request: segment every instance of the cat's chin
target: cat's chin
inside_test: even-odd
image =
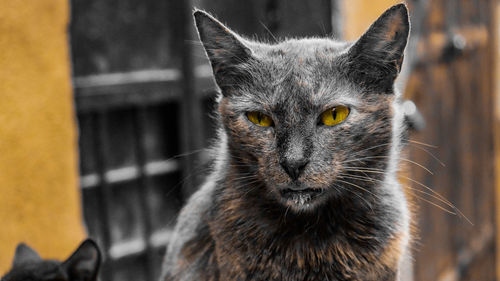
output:
[[[312,211],[324,200],[320,200],[325,196],[325,190],[321,189],[316,189],[308,188],[300,190],[296,190],[288,188],[283,188],[280,192],[282,202],[285,206],[289,207],[293,210],[298,211]]]

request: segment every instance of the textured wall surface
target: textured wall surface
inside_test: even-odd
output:
[[[493,15],[492,24],[492,29],[494,44],[492,50],[493,50],[494,64],[493,83],[495,99],[495,144],[496,168],[495,173],[496,179],[496,220],[497,234],[496,239],[497,243],[496,254],[496,268],[497,280],[500,280],[500,204],[497,203],[500,202],[500,0],[492,1],[492,11]]]
[[[80,200],[77,184],[77,139],[70,81],[70,66],[68,53],[67,28],[69,3],[65,0],[50,0],[22,1],[0,0],[0,220],[1,224],[0,237],[0,275],[9,268],[15,247],[19,241],[24,241],[36,248],[43,257],[64,258],[76,247],[84,236],[80,208]]]

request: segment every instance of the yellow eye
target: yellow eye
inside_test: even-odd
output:
[[[327,126],[333,126],[338,124],[345,120],[349,114],[349,108],[345,106],[340,105],[332,108],[325,111],[320,115],[321,121],[321,123]]]
[[[248,112],[247,115],[248,119],[253,123],[260,126],[264,127],[268,127],[273,125],[273,121],[272,118],[262,113],[258,112]]]

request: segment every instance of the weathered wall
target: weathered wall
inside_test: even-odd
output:
[[[495,166],[496,194],[496,227],[497,231],[496,242],[496,268],[497,280],[500,280],[500,204],[498,204],[500,201],[500,0],[492,1],[491,6],[492,19],[491,24],[492,28],[493,42],[492,55],[494,59],[494,65],[493,82],[495,105],[495,159],[496,168]]]
[[[67,29],[69,6],[67,0],[48,0],[22,1],[0,0],[0,220],[1,224],[0,237],[0,275],[9,268],[16,244],[20,241],[24,241],[35,247],[45,257],[64,258],[73,250],[84,236],[80,210],[80,199],[77,187],[77,142],[70,81],[70,68],[68,52]]]

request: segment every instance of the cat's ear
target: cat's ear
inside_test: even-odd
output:
[[[41,261],[42,259],[41,258],[36,251],[31,248],[25,244],[24,243],[20,243],[17,247],[15,253],[13,263],[13,267],[16,267],[22,264],[37,262]]]
[[[399,73],[402,65],[405,47],[407,43],[410,27],[407,7],[403,4],[398,4],[388,9],[379,17],[350,49],[348,53],[350,74],[360,83],[364,86],[388,92],[392,92],[393,84],[395,79]]]
[[[91,281],[95,280],[98,272],[101,260],[101,254],[99,249],[96,243],[92,239],[88,239],[83,242],[67,260],[63,262],[63,267],[67,273],[71,280]]]
[[[228,85],[236,84],[235,83],[241,73],[237,66],[251,59],[252,52],[243,39],[209,14],[201,10],[197,10],[193,13],[200,40],[201,40],[211,64],[216,81],[219,86],[224,92],[224,88]]]

